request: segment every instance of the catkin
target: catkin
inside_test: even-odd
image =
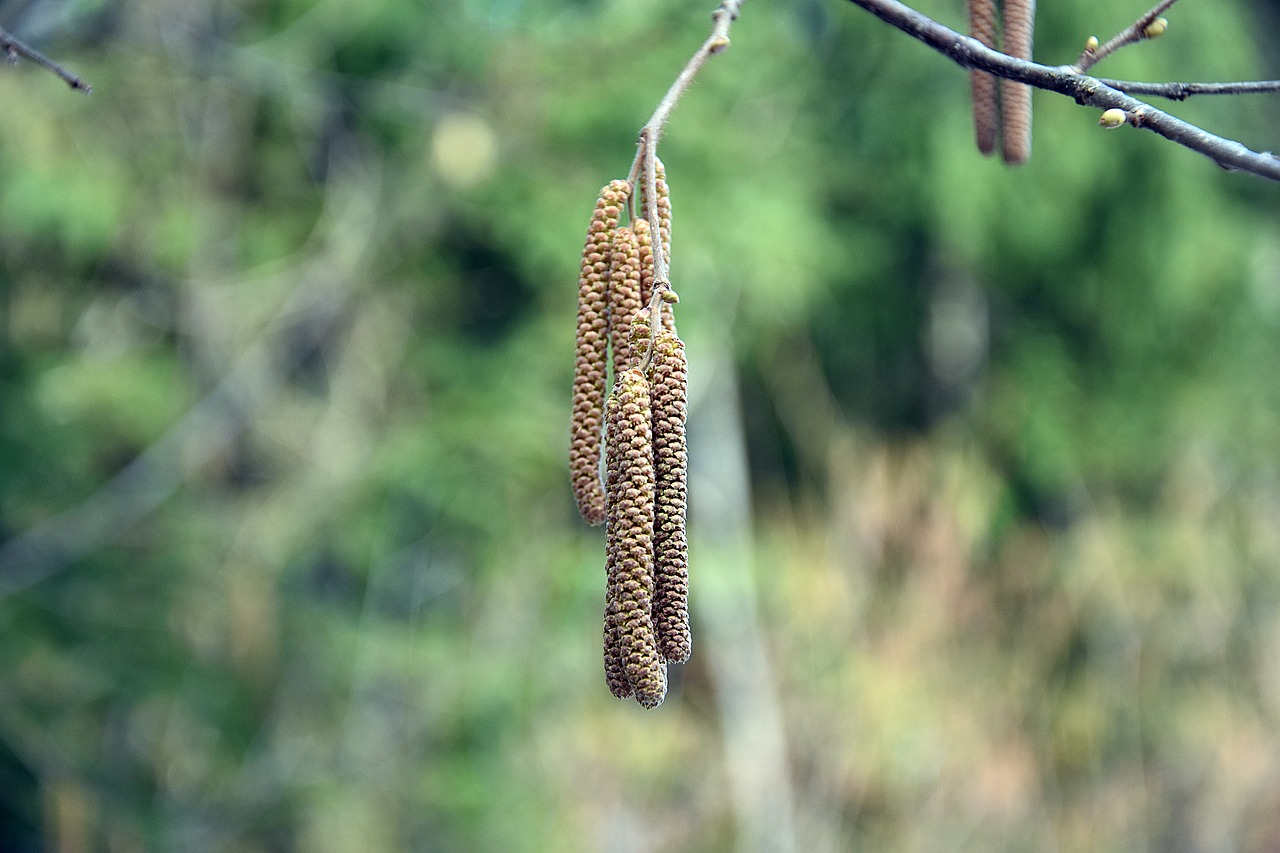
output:
[[[606,607],[606,676],[615,695],[617,661],[620,656],[626,681],[640,705],[651,708],[664,701],[666,690],[666,670],[656,642],[651,612],[654,589],[653,564],[653,535],[655,491],[650,392],[647,378],[637,369],[628,369],[620,373],[608,406],[607,463],[616,476],[611,480],[606,523],[607,563],[610,575],[609,602]],[[616,638],[616,647],[610,647],[611,639]]]
[[[598,525],[604,520],[605,502],[600,477],[601,434],[606,383],[608,328],[608,280],[613,238],[622,209],[631,190],[629,182],[614,180],[602,189],[597,200],[582,253],[577,312],[577,325],[571,425],[570,466],[572,485],[580,513],[589,524]]]
[[[1002,130],[1003,158],[1006,163],[1016,165],[1026,162],[1031,154],[1031,86],[1003,79],[1001,92],[1003,115]],[[1035,0],[1005,0],[1003,7],[1003,32],[1005,53],[1019,59],[1030,60],[1032,56]]]
[[[665,168],[661,160],[655,156],[655,170],[656,198],[659,228],[664,258],[669,268],[671,260],[671,206],[669,186],[666,179]],[[640,179],[640,190],[643,201],[642,214],[644,219],[649,220],[649,211],[652,200],[642,171]]]
[[[636,231],[639,253],[641,280],[640,278],[639,300],[641,305],[648,306],[652,298],[655,269],[650,230],[647,220],[641,219],[632,224]]]
[[[609,435],[606,445],[606,596],[604,627],[604,665],[606,682],[612,694],[619,698],[627,698],[634,693],[627,677],[621,642],[622,611],[619,606],[619,549],[622,540],[614,535],[619,531],[614,520],[620,517],[620,480],[621,456],[619,443],[615,440],[619,421],[619,404],[618,393],[609,395],[606,411]]]
[[[666,661],[684,663],[692,650],[688,605],[688,553],[685,522],[687,497],[687,455],[686,446],[687,376],[683,343],[671,329],[662,328],[655,334],[650,371],[655,480],[654,548],[655,578],[652,618],[660,652]]]
[[[979,151],[986,157],[994,153],[999,125],[998,94],[998,78],[986,72],[972,71],[970,75],[976,140]],[[989,48],[996,48],[996,11],[995,0],[969,0],[968,5],[970,36]]]
[[[631,227],[620,227],[615,232],[612,249],[612,264],[609,276],[609,332],[612,348],[614,377],[619,376],[630,364],[630,334],[632,321],[643,305],[642,290],[642,270],[644,266],[639,235],[644,234],[647,240],[647,225],[641,220],[636,220]]]

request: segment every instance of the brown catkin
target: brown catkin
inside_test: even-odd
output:
[[[619,542],[614,535],[618,531],[619,505],[620,462],[619,443],[610,438],[606,443],[606,598],[604,628],[604,665],[606,682],[612,694],[619,698],[631,697],[633,690],[627,677],[621,642],[622,611],[619,606]],[[609,396],[606,409],[608,428],[611,432],[617,428],[619,400],[615,392]]]
[[[630,193],[630,183],[616,179],[602,189],[597,200],[582,253],[577,310],[577,324],[571,424],[570,469],[573,488],[581,516],[590,524],[597,525],[604,521],[605,503],[600,476],[600,461],[603,409],[606,387],[608,328],[608,281],[613,239],[621,211]]]
[[[640,303],[645,306],[649,305],[652,295],[655,272],[654,259],[649,225],[646,220],[638,220],[632,225],[636,229],[639,251],[641,276],[640,289]]]
[[[671,256],[671,206],[669,186],[666,177],[665,167],[661,160],[655,156],[655,182],[657,189],[656,196],[659,228],[661,237],[663,255],[669,268]],[[649,217],[649,207],[651,200],[642,172],[640,181],[641,195],[643,200],[642,217],[647,221]]]
[[[1003,79],[1002,84],[1002,128],[1003,158],[1006,163],[1016,165],[1026,162],[1031,155],[1031,86]],[[1035,0],[1004,0],[1003,11],[1003,36],[1005,53],[1019,59],[1030,60],[1032,56]]]
[[[993,75],[979,71],[972,71],[970,75],[976,140],[979,151],[986,157],[994,153],[999,125],[998,94],[998,79]],[[996,48],[996,9],[995,0],[969,0],[968,5],[970,36],[989,48]]]
[[[666,691],[666,668],[658,649],[651,616],[654,587],[653,566],[653,537],[655,486],[649,382],[639,370],[628,369],[619,374],[608,408],[608,454],[617,477],[611,482],[606,525],[607,552],[612,575],[610,601],[605,614],[611,615],[618,646],[626,677],[637,701],[645,707],[654,708],[664,700]],[[611,678],[610,650],[606,647],[606,675]],[[606,625],[606,637],[610,636],[610,627]]]
[[[613,350],[613,369],[616,378],[630,365],[630,333],[632,321],[643,304],[642,293],[642,272],[643,262],[638,234],[642,232],[647,236],[647,227],[642,220],[636,220],[631,228],[621,227],[615,231],[612,249],[612,264],[609,276],[609,333]]]
[[[665,168],[660,160],[656,159],[655,168],[657,191],[657,206],[660,232],[662,236],[663,256],[670,276],[671,254],[671,210],[669,189],[665,176]],[[648,305],[652,297],[653,285],[656,274],[651,242],[647,227],[638,230],[640,242],[642,269],[642,284],[641,291],[643,304]],[[669,329],[674,328],[673,315],[669,312],[664,312],[662,318],[664,327]],[[644,219],[647,226],[648,218],[648,200],[646,195],[645,202]]]
[[[662,328],[655,334],[650,371],[655,480],[654,550],[655,568],[655,588],[652,609],[652,618],[660,651],[666,661],[684,663],[690,655],[691,639],[688,605],[688,553],[686,533],[687,473],[686,431],[687,377],[684,346],[673,330]]]

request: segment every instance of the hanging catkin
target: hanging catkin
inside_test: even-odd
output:
[[[650,390],[647,379],[638,369],[627,369],[619,375],[608,405],[608,465],[617,475],[610,483],[606,522],[608,589],[605,659],[606,676],[614,693],[619,693],[616,674],[619,657],[629,686],[639,704],[652,709],[663,701],[666,691],[666,670],[656,643],[651,614],[654,587],[653,568],[653,533],[655,492]]]
[[[671,207],[669,186],[667,182],[665,168],[661,160],[655,157],[655,174],[657,214],[664,258],[669,266],[671,257]],[[640,192],[643,200],[642,211],[642,218],[649,220],[649,206],[652,200],[642,171],[640,178]]]
[[[1031,86],[1003,79],[1002,84],[1002,140],[1004,161],[1012,165],[1017,165],[1028,161],[1031,153]],[[1005,53],[1015,58],[1028,60],[1032,58],[1035,0],[1004,0],[1003,11],[1003,37]]]
[[[602,646],[606,683],[613,694],[653,709],[665,700],[668,662],[686,662],[690,653],[687,537],[686,368],[683,345],[674,332],[674,306],[678,300],[668,281],[656,296],[655,249],[649,215],[656,220],[659,248],[669,264],[671,237],[671,205],[665,170],[660,161],[654,164],[652,193],[641,185],[639,199],[630,198],[631,184],[616,180],[601,190],[584,249],[580,280],[571,462],[574,487],[582,515],[594,524],[602,519],[606,529],[606,587]],[[628,226],[619,226],[620,210],[639,201],[639,209]],[[604,479],[599,478],[601,433],[604,441]],[[603,400],[608,375],[613,376],[613,391]],[[650,326],[659,323],[656,337]]]
[[[613,239],[622,207],[631,191],[627,181],[612,181],[601,190],[592,216],[582,254],[579,284],[571,428],[570,467],[572,484],[579,511],[588,524],[599,525],[604,519],[604,496],[600,478],[600,461],[603,406],[606,388],[608,328],[608,281]]]
[[[647,219],[638,219],[633,223],[633,227],[636,231],[640,265],[640,278],[639,301],[641,305],[648,306],[652,296],[653,284],[655,276],[655,269],[652,242],[650,238],[650,227]]]
[[[619,566],[620,550],[623,540],[620,534],[621,467],[622,455],[617,437],[620,429],[619,396],[616,391],[609,396],[606,409],[608,434],[606,444],[606,597],[604,627],[604,665],[606,682],[612,694],[620,699],[630,697],[633,692],[627,677],[621,642],[622,615],[619,591]]]
[[[655,577],[652,617],[660,651],[666,661],[684,663],[692,650],[688,604],[688,553],[686,533],[687,471],[686,430],[687,382],[684,346],[673,330],[661,327],[654,337],[650,373],[655,479],[654,547]]]
[[[992,154],[995,148],[999,124],[998,93],[998,79],[989,73],[971,70],[970,76],[976,141],[979,151],[985,156]],[[968,0],[970,36],[989,48],[996,48],[996,11],[995,0]]]
[[[655,175],[657,216],[663,255],[669,278],[671,261],[671,206],[669,186],[666,180],[665,168],[660,159],[655,157]],[[642,271],[642,283],[641,292],[643,304],[648,305],[653,295],[653,284],[655,277],[655,266],[651,242],[647,233],[640,233],[640,240]],[[649,211],[652,201],[642,172],[640,186],[643,203],[642,207],[644,220],[649,223]],[[670,312],[665,310],[662,314],[662,322],[667,329],[674,328],[674,315]]]
[[[629,366],[631,353],[630,336],[632,322],[644,303],[642,296],[642,279],[645,263],[641,253],[641,234],[647,243],[648,227],[644,220],[636,219],[630,228],[624,226],[617,229],[614,236],[612,251],[612,264],[609,276],[609,334],[613,351],[612,363],[615,378]]]

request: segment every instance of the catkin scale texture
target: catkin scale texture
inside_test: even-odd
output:
[[[598,525],[604,521],[605,503],[600,476],[600,464],[603,410],[606,387],[608,332],[608,290],[612,245],[622,207],[627,201],[631,186],[625,181],[612,181],[601,190],[590,223],[582,254],[578,298],[570,446],[570,468],[572,485],[580,514],[589,524]]]
[[[652,619],[660,651],[665,661],[684,663],[692,650],[688,605],[688,553],[686,529],[687,482],[686,418],[687,414],[687,370],[683,344],[673,331],[661,328],[655,336],[650,371],[655,488],[654,536],[655,586],[652,608]]]
[[[994,152],[1000,123],[998,101],[998,79],[993,75],[979,71],[971,71],[970,75],[976,143],[980,152],[986,157]],[[969,0],[968,5],[970,36],[989,48],[995,48],[997,27],[995,0]]]
[[[608,299],[609,309],[608,318],[609,334],[612,346],[614,377],[619,376],[631,365],[630,331],[632,322],[642,305],[642,282],[644,262],[642,257],[640,235],[648,236],[647,224],[642,220],[636,220],[631,227],[621,227],[616,230],[612,246]]]
[[[1031,152],[1032,91],[1030,86],[1003,79],[1001,92],[1002,102],[1002,137],[1003,157],[1006,163],[1013,165],[1024,163],[1029,159]],[[1027,60],[1032,59],[1035,0],[1005,0],[1003,8],[1003,30],[1004,52],[1016,58]]]
[[[665,165],[655,155],[655,176],[657,213],[663,254],[669,267],[671,256],[671,206],[669,185],[666,179]],[[643,201],[642,215],[645,220],[649,220],[650,205],[653,200],[648,190],[643,173],[641,175],[640,188]]]
[[[653,708],[664,700],[666,691],[666,673],[652,624],[653,576],[653,535],[655,490],[651,400],[648,379],[637,369],[628,369],[619,374],[608,408],[608,465],[617,475],[611,480],[606,524],[607,562],[610,579],[606,614],[613,626],[606,625],[606,678],[613,679],[614,661],[621,658],[625,678],[639,704]],[[608,648],[611,637],[616,637],[616,648]]]
[[[622,614],[619,604],[619,552],[623,541],[618,524],[622,515],[620,507],[621,489],[621,459],[620,446],[616,439],[619,421],[619,399],[616,393],[610,395],[607,405],[607,427],[610,431],[606,445],[606,598],[604,625],[604,665],[606,682],[612,694],[620,699],[630,697],[633,692],[627,676],[621,643]]]

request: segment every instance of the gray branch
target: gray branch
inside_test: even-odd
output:
[[[1280,92],[1280,80],[1254,81],[1242,81],[1222,83],[1198,83],[1172,82],[1162,83],[1114,80],[1105,78],[1097,78],[1105,85],[1131,95],[1149,95],[1179,101],[1185,100],[1194,95],[1225,95],[1271,93]]]
[[[890,25],[915,38],[967,69],[975,69],[1071,97],[1080,104],[1105,110],[1115,108],[1125,111],[1129,124],[1150,130],[1178,144],[1205,155],[1224,169],[1247,172],[1280,182],[1280,159],[1267,152],[1256,152],[1238,142],[1214,135],[1196,126],[1170,115],[1109,85],[1097,78],[1077,72],[1070,66],[1053,67],[1014,58],[994,50],[931,19],[895,0],[849,0]]]
[[[2,28],[0,28],[0,51],[14,64],[20,59],[24,58],[52,72],[73,89],[89,94],[92,92],[92,86],[86,81],[43,54],[27,45]]]

